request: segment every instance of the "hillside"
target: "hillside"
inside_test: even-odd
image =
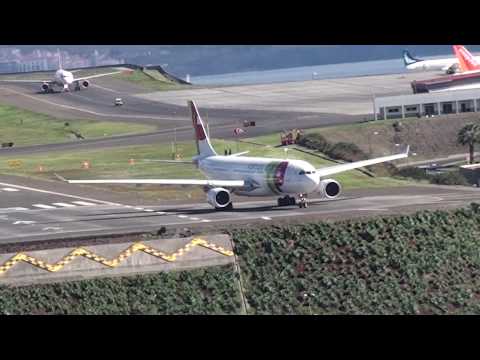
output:
[[[372,156],[381,156],[395,151],[395,144],[410,144],[411,152],[416,154],[412,161],[435,158],[453,154],[467,153],[467,148],[456,143],[457,133],[466,123],[479,122],[478,115],[472,113],[431,118],[413,118],[397,121],[401,124],[399,133],[395,131],[393,125],[397,120],[380,121],[349,125],[335,126],[309,130],[305,133],[319,133],[332,143],[343,142],[353,143],[366,153]]]

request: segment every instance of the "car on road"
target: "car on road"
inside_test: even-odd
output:
[[[115,106],[120,106],[124,104],[123,99],[121,98],[115,98],[114,103]]]

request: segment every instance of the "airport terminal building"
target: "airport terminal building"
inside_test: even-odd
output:
[[[386,119],[429,116],[470,112],[476,112],[480,110],[480,89],[473,89],[469,90],[460,90],[439,92],[416,94],[382,97],[374,97],[373,102],[375,120]]]

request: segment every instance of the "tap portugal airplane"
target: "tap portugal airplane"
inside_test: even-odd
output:
[[[408,146],[404,153],[367,160],[331,166],[317,169],[306,161],[243,156],[246,152],[223,156],[216,153],[205,130],[205,126],[193,101],[188,101],[191,112],[198,154],[192,159],[191,163],[195,164],[208,179],[203,180],[191,179],[130,179],[108,180],[65,180],[73,184],[142,184],[203,186],[206,192],[207,202],[217,210],[232,209],[232,194],[243,196],[262,196],[283,195],[278,201],[278,206],[293,205],[297,204],[295,196],[299,197],[298,206],[302,208],[308,206],[306,196],[310,194],[320,194],[324,197],[331,199],[338,197],[341,191],[341,185],[335,180],[328,177],[331,175],[367,166],[408,157]],[[176,162],[171,160],[156,160],[169,163]]]

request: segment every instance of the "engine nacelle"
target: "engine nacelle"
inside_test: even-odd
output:
[[[42,91],[47,92],[50,90],[50,87],[48,83],[42,83],[41,87]]]
[[[207,193],[207,202],[212,206],[216,208],[224,208],[228,206],[230,204],[231,200],[231,196],[229,191],[223,188],[212,188],[214,189],[210,189]]]
[[[333,199],[339,196],[341,192],[341,187],[340,183],[333,179],[325,179],[320,182],[319,191],[322,195],[324,197],[331,199]]]
[[[449,75],[454,74],[460,72],[460,69],[458,64],[454,64],[449,67],[445,69],[445,73]]]
[[[89,83],[90,84],[88,80],[83,80],[81,83],[81,85],[85,88],[89,87]]]

